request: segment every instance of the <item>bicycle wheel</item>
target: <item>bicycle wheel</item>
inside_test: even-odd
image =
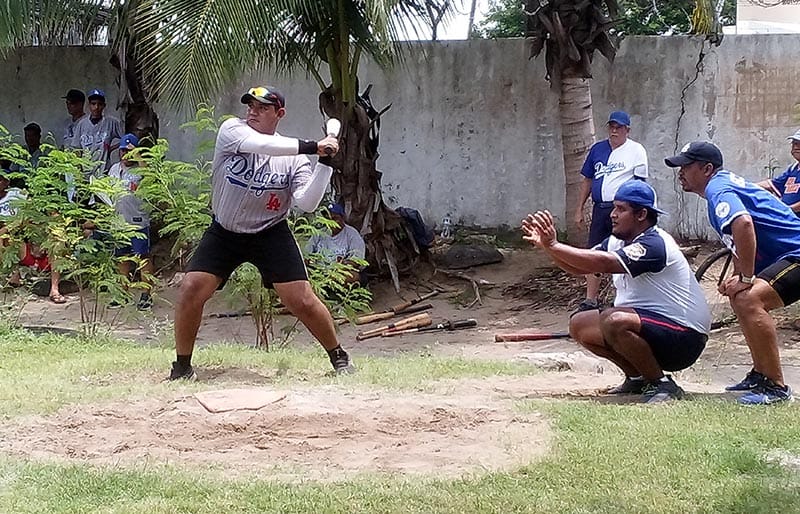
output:
[[[711,314],[711,329],[717,329],[735,322],[736,317],[730,305],[729,299],[718,292],[718,286],[733,274],[732,252],[726,247],[713,253],[703,261],[697,269],[695,275],[705,295]]]

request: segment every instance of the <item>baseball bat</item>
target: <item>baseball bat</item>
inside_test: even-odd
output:
[[[432,297],[437,295],[440,291],[435,291],[423,295],[418,298],[408,301],[402,303],[394,306],[390,309],[394,312],[399,313],[400,311],[404,311],[412,306],[417,304]]]
[[[495,334],[494,339],[495,342],[511,342],[534,341],[568,338],[569,334],[565,332],[546,333],[524,332],[523,333]]]
[[[356,325],[366,324],[390,318],[397,314],[401,314],[418,312],[425,309],[414,310],[411,307],[438,294],[438,290],[433,292],[423,295],[416,299],[400,303],[386,310],[379,313],[374,313],[361,316],[356,319]]]
[[[451,331],[471,328],[477,326],[477,320],[473,319],[465,319],[467,320],[449,321],[426,327],[412,328],[399,330],[395,329],[387,331],[381,334],[384,337],[389,337],[399,335],[432,331]]]
[[[338,119],[334,118],[330,118],[326,123],[326,135],[330,137],[338,137],[339,133],[341,129],[341,123]],[[331,149],[326,148],[326,154],[331,156],[332,152]]]
[[[367,324],[391,318],[398,315],[405,314],[410,314],[419,312],[433,308],[431,304],[425,304],[423,305],[416,305],[405,309],[401,311],[390,311],[374,314],[372,314],[356,317],[356,325],[360,325]]]
[[[358,333],[356,339],[359,341],[370,338],[379,336],[384,332],[393,329],[406,329],[427,326],[431,324],[432,320],[429,314],[425,313],[415,315],[381,327],[367,331]]]

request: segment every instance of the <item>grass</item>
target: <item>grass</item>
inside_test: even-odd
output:
[[[228,480],[211,467],[176,467],[142,462],[129,467],[40,462],[12,456],[0,456],[0,512],[17,513],[257,513],[524,513],[800,512],[800,478],[797,471],[770,461],[766,456],[775,450],[800,455],[800,427],[796,405],[746,409],[727,401],[704,398],[654,408],[635,405],[605,405],[582,401],[520,400],[517,410],[542,412],[551,418],[556,434],[556,445],[547,457],[510,472],[479,474],[455,480],[399,475],[366,474],[339,482],[278,483],[258,474]],[[0,411],[7,416],[28,412],[45,412],[67,403],[165,391],[173,386],[133,379],[137,371],[157,378],[171,355],[171,350],[107,341],[90,343],[55,337],[33,338],[16,331],[0,335]],[[360,373],[341,383],[416,390],[432,379],[523,373],[530,369],[506,364],[404,356],[391,359],[365,359]],[[269,379],[294,384],[309,377],[320,383],[340,381],[322,376],[326,363],[321,352],[261,352],[247,349],[217,346],[202,350],[199,360],[207,367],[242,367],[267,373],[282,365],[287,372]],[[128,370],[124,380],[101,381],[101,377],[117,377],[120,369]]]
[[[344,378],[329,377],[331,367],[322,348],[302,350],[290,349],[267,351],[235,345],[218,344],[198,349],[193,360],[202,373],[213,373],[219,377],[213,381],[187,384],[163,383],[175,354],[172,347],[147,347],[135,343],[103,338],[89,340],[53,335],[35,336],[25,331],[0,329],[0,416],[9,417],[25,414],[52,412],[65,405],[166,393],[177,388],[192,391],[219,387],[238,376],[234,372],[228,380],[224,372],[245,369],[252,372],[250,381],[279,385],[301,382],[305,384],[338,383],[375,386],[381,388],[419,390],[432,380],[438,379],[531,374],[537,372],[530,364],[417,355],[400,358],[356,358],[360,373]]]

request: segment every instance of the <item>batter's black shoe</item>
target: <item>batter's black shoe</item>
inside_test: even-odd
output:
[[[328,351],[329,358],[334,370],[337,375],[351,374],[355,372],[356,368],[351,364],[348,353],[340,347],[335,348],[335,349]]]
[[[176,360],[172,364],[172,368],[168,380],[171,381],[179,380],[194,381],[196,380],[196,375],[194,369],[190,364],[188,367],[181,366]]]

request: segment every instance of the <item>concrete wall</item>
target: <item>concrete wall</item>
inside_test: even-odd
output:
[[[377,108],[393,104],[383,119],[380,148],[384,193],[390,204],[416,207],[430,223],[450,214],[462,223],[484,226],[515,225],[528,210],[545,207],[561,215],[565,210],[557,94],[544,79],[543,57],[530,62],[524,40],[480,41],[417,43],[402,64],[387,72],[368,62],[362,66],[361,84],[374,84],[372,98]],[[800,105],[800,66],[795,57],[800,35],[726,36],[720,47],[710,47],[700,39],[683,37],[626,38],[613,65],[597,56],[592,87],[598,139],[605,137],[605,119],[610,109],[626,109],[633,117],[632,137],[644,144],[650,156],[651,176],[663,207],[671,213],[661,224],[689,235],[708,234],[705,210],[697,197],[680,193],[672,173],[662,161],[691,139],[711,139],[722,147],[728,167],[752,179],[766,175],[768,164],[784,169],[791,159],[786,138],[800,123],[790,116]],[[37,121],[47,130],[59,132],[66,114],[61,97],[69,88],[105,87],[111,111],[116,104],[117,88],[103,48],[29,48],[19,50],[0,63],[0,80],[5,85],[0,100],[0,123],[18,134],[26,122]],[[237,97],[249,86],[262,83],[276,84],[287,94],[288,117],[280,124],[283,134],[317,138],[323,122],[317,107],[318,86],[301,72],[294,77],[276,77],[264,71],[235,80],[222,96],[212,100],[219,113],[242,113]],[[161,109],[162,135],[170,140],[174,158],[193,159],[194,136],[177,128],[190,116]]]

